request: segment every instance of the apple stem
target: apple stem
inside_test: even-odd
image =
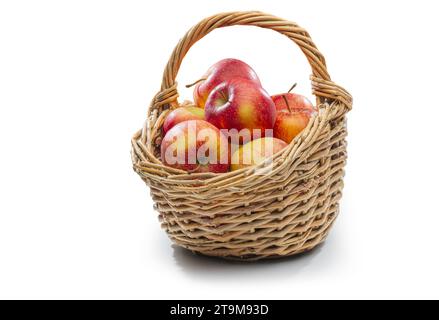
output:
[[[220,94],[224,102],[224,103],[228,102],[228,97],[224,91],[221,91]]]
[[[292,111],[288,102],[287,97],[286,99],[285,95],[282,95],[282,97],[284,100],[290,113],[292,112]]]
[[[199,83],[199,82],[207,80],[206,78],[202,78],[198,80],[193,83],[189,84],[184,87],[189,88]]]
[[[294,90],[294,89],[297,85],[297,83],[296,83],[288,90],[288,94],[289,93]]]

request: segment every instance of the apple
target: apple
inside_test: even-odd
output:
[[[278,138],[288,143],[289,143],[307,126],[310,119],[317,114],[317,110],[313,105],[306,97],[299,94],[289,92],[284,94],[280,94],[272,96],[272,99],[275,103],[277,114],[273,132],[274,137]],[[293,87],[290,91],[295,87]]]
[[[193,95],[195,104],[199,107],[204,108],[205,104],[210,93],[216,86],[227,80],[237,77],[243,78],[253,82],[256,84],[261,85],[260,81],[254,70],[248,65],[241,60],[228,58],[230,59],[224,59],[211,66],[201,79],[194,83],[196,84]],[[193,84],[186,87],[192,86]]]
[[[193,120],[204,120],[204,109],[192,106],[188,106],[186,107],[180,107],[175,109],[168,114],[165,119],[163,126],[163,130],[165,134],[173,127],[177,124],[184,121]]]
[[[282,140],[276,138],[270,137],[264,137],[249,142],[239,147],[239,149],[234,152],[231,158],[231,170],[233,171],[259,164],[267,158],[274,155],[284,149],[288,144]]]
[[[192,173],[199,172],[212,172],[216,173],[227,172],[229,169],[229,147],[227,139],[216,127],[204,120],[189,120],[178,123],[167,132],[162,141],[161,146],[161,157],[162,161],[165,165]]]
[[[245,128],[252,138],[259,138],[265,136],[265,129],[273,129],[276,117],[276,110],[274,102],[266,91],[258,84],[252,81],[242,78],[235,78],[224,82],[219,85],[210,93],[205,106],[205,119],[220,129],[235,129],[239,132]]]
[[[285,111],[279,112],[276,121],[274,128],[274,137],[281,139],[286,142],[289,143],[308,125],[309,121],[317,112],[312,110],[306,109],[294,109],[290,111]]]

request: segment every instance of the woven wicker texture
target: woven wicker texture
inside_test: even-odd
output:
[[[203,20],[188,31],[175,48],[165,69],[160,92],[153,98],[144,128],[136,133],[132,139],[132,159],[134,169],[149,187],[162,227],[176,244],[198,253],[229,258],[255,260],[293,255],[310,250],[324,241],[339,211],[339,201],[342,195],[344,168],[346,161],[346,130],[345,113],[351,109],[352,99],[348,92],[331,81],[323,56],[318,50],[307,32],[296,24],[262,12],[234,12],[218,14]],[[318,115],[312,119],[306,129],[279,154],[257,166],[223,174],[206,173],[192,174],[164,166],[160,160],[159,148],[162,137],[161,127],[168,112],[178,106],[176,76],[183,59],[191,46],[214,29],[235,25],[248,25],[271,29],[286,36],[297,44],[305,55],[312,69],[311,84],[319,109]]]

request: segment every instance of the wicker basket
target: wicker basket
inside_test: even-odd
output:
[[[203,20],[188,31],[175,48],[165,69],[160,92],[154,98],[150,106],[146,123],[143,129],[137,132],[132,139],[132,158],[134,169],[149,187],[162,227],[176,244],[195,252],[211,256],[253,260],[289,256],[310,250],[324,241],[338,213],[343,183],[344,168],[346,161],[346,130],[345,113],[351,109],[352,99],[348,92],[331,81],[323,56],[318,50],[307,32],[296,24],[261,12],[234,12],[218,14]],[[162,138],[162,124],[169,111],[178,106],[176,76],[183,59],[191,46],[214,29],[237,25],[248,25],[271,29],[286,36],[297,44],[305,55],[312,68],[311,84],[319,109],[318,115],[312,119],[307,127],[288,147],[268,161],[257,166],[232,172],[219,174],[191,174],[164,166],[160,160],[159,146]],[[272,166],[262,174],[266,166]]]

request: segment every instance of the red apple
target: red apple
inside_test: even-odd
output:
[[[242,61],[235,59],[224,59],[211,66],[202,78],[202,81],[198,82],[194,90],[194,101],[197,106],[203,108],[211,91],[218,85],[227,80],[237,77],[243,78],[252,81],[260,86],[260,81],[254,70],[248,65]]]
[[[229,169],[229,148],[227,138],[213,125],[203,120],[191,120],[178,123],[167,132],[162,141],[161,146],[161,158],[163,163],[171,167],[190,172],[216,172],[214,173],[227,172]]]
[[[204,109],[191,106],[186,107],[181,107],[177,108],[172,111],[167,115],[163,125],[163,129],[165,134],[173,127],[177,124],[184,121],[193,120],[204,120]]]
[[[251,141],[239,147],[239,149],[234,152],[231,158],[231,170],[233,171],[258,164],[262,162],[267,158],[277,153],[287,146],[287,143],[279,139],[270,137],[266,137]]]
[[[205,119],[220,129],[235,129],[238,131],[245,129],[250,132],[252,137],[263,137],[266,129],[273,129],[276,116],[276,112],[274,102],[266,91],[258,84],[253,81],[241,78],[235,78],[219,84],[210,94],[205,106]],[[259,136],[256,129],[259,129],[260,134]]]
[[[301,95],[293,93],[288,93],[271,96],[276,106],[277,114],[276,121],[274,125],[274,137],[281,139],[286,142],[289,143],[307,126],[309,121],[317,112],[316,108],[313,105],[307,98]]]

